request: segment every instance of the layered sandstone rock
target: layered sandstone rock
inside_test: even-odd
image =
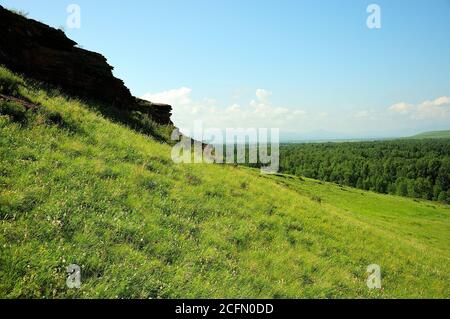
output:
[[[132,96],[129,90],[120,79],[115,78],[112,73],[113,67],[108,64],[106,58],[99,54],[76,47],[77,43],[68,38],[61,30],[57,30],[37,21],[16,14],[0,6],[0,63],[15,72],[21,73],[34,79],[60,87],[65,91],[71,94],[96,100],[121,109],[137,110],[148,114],[157,122],[161,124],[170,124],[171,109],[169,105],[156,104],[138,99]]]

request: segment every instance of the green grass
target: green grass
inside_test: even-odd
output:
[[[16,95],[18,92],[19,87],[24,85],[24,83],[23,79],[14,74],[8,70],[0,66],[0,93],[2,93],[10,95]]]
[[[443,131],[437,131],[427,132],[421,133],[411,137],[409,138],[416,139],[440,139],[444,138],[446,139],[450,139],[450,130],[447,130]]]
[[[261,176],[257,170],[229,165],[175,165],[170,158],[170,146],[107,119],[92,106],[19,82],[15,92],[42,106],[16,119],[14,108],[2,106],[0,118],[0,298],[96,298],[219,298],[395,298],[414,297],[448,298],[450,291],[450,254],[449,249],[450,209],[447,205],[371,193],[289,176]],[[366,285],[366,267],[373,263],[381,265],[383,280],[381,290],[369,290]],[[66,288],[66,267],[73,263],[81,266],[82,284],[79,290]],[[0,76],[9,73],[0,68]]]

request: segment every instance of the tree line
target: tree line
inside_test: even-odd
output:
[[[282,144],[280,150],[280,170],[284,173],[307,177],[376,192],[438,201],[450,203],[450,139],[435,139],[433,140],[405,140],[362,142],[329,143],[307,144]]]

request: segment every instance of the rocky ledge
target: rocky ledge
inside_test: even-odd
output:
[[[156,123],[163,124],[171,124],[171,106],[143,101],[132,96],[129,90],[120,79],[114,77],[112,72],[113,67],[108,64],[106,58],[100,54],[77,47],[77,43],[70,39],[61,31],[39,22],[14,13],[0,6],[0,63],[13,71],[52,85],[58,86],[68,93],[98,101],[119,109],[136,110],[149,114]]]

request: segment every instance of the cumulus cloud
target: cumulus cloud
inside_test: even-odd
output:
[[[153,93],[148,93],[144,94],[141,98],[155,103],[163,103],[173,105],[187,105],[191,103],[190,97],[191,89],[186,87],[182,87],[178,89],[174,89],[157,93],[151,94]]]
[[[450,97],[444,96],[432,100],[428,100],[416,105],[406,103],[402,102],[392,105],[389,109],[391,111],[402,114],[407,114],[413,119],[421,120],[422,119],[441,119],[449,117]]]
[[[450,97],[444,96],[442,97],[440,97],[432,101],[426,101],[421,104],[421,106],[426,107],[435,107],[446,106],[450,106]]]
[[[413,105],[405,103],[406,102],[402,102],[394,104],[390,108],[389,106],[389,110],[394,112],[401,113],[407,113],[413,109],[414,107]]]
[[[271,92],[263,89],[256,90],[255,94],[255,98],[244,104],[235,103],[228,106],[220,106],[216,100],[208,98],[200,100],[194,100],[191,96],[192,89],[185,87],[180,88],[157,93],[149,93],[142,96],[143,99],[154,102],[171,104],[173,108],[173,114],[172,118],[174,122],[182,131],[193,127],[195,121],[201,120],[205,127],[224,129],[227,128],[281,128],[294,130],[299,128],[300,121],[306,118],[307,113],[303,110],[293,109],[273,105],[270,101]]]
[[[337,132],[396,132],[400,130],[423,129],[428,129],[432,126],[443,127],[450,125],[450,97],[443,96],[416,104],[401,102],[392,105],[386,109],[367,109],[353,110],[348,113],[340,111],[337,106],[331,113],[324,112],[324,110],[308,111],[298,108],[292,108],[278,105],[272,102],[272,93],[264,89],[257,89],[253,94],[253,98],[243,99],[243,94],[238,98],[232,98],[230,104],[222,104],[211,98],[198,99],[193,97],[190,87],[181,87],[161,92],[144,94],[142,98],[153,102],[166,103],[173,106],[173,114],[172,119],[176,126],[180,128],[182,132],[186,132],[193,127],[196,121],[202,121],[204,128],[279,128],[285,132],[305,133],[320,130],[333,130]]]
[[[449,116],[450,98],[445,96],[443,96],[431,101],[425,101],[419,105],[418,105],[416,113],[412,116],[416,119],[428,119],[443,118]]]
[[[259,101],[263,102],[267,102],[269,97],[270,97],[272,93],[266,90],[262,89],[257,89],[256,93],[256,97],[257,97]]]

